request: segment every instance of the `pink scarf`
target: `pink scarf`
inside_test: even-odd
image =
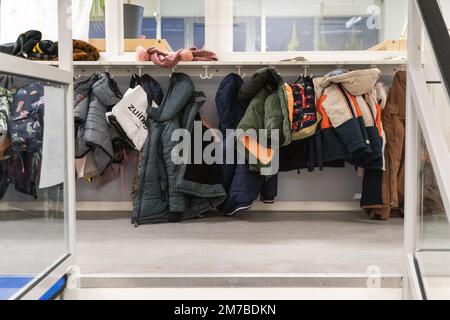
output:
[[[140,61],[149,61],[151,60],[154,64],[164,68],[173,68],[181,61],[218,61],[218,57],[214,52],[202,49],[193,48],[187,49],[189,50],[183,49],[179,50],[176,52],[166,52],[161,50],[156,47],[151,47],[147,49],[141,47],[137,49],[138,59]]]

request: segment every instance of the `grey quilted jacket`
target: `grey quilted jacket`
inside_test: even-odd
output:
[[[76,83],[74,88],[75,98],[75,107],[74,112],[76,132],[76,158],[83,158],[88,152],[92,150],[97,168],[102,175],[114,158],[114,153],[112,139],[114,135],[113,128],[109,125],[105,114],[122,99],[122,94],[116,84],[110,77],[109,73],[101,73],[99,72],[92,75],[89,79]]]
[[[186,219],[198,217],[220,205],[225,200],[226,194],[220,180],[213,177],[221,177],[220,168],[212,166],[192,165],[174,165],[171,155],[174,148],[179,142],[173,142],[171,138],[174,130],[182,128],[187,129],[192,133],[195,121],[205,101],[203,94],[196,92],[192,80],[186,74],[174,73],[171,79],[169,88],[159,109],[151,108],[150,115],[148,121],[149,135],[142,151],[140,165],[137,177],[137,188],[134,201],[133,222],[136,226],[149,223],[175,222]]]

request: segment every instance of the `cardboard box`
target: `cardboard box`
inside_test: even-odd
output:
[[[124,52],[135,52],[138,46],[142,46],[146,48],[153,46],[157,47],[162,50],[167,51],[172,51],[172,49],[168,43],[165,39],[124,39]],[[106,48],[106,39],[90,39],[89,42],[97,48],[101,52],[105,52]]]

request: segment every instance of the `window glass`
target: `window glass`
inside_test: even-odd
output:
[[[157,39],[161,38],[167,41],[172,50],[176,50],[187,47],[204,47],[205,41],[204,0],[183,1],[175,0],[151,0],[129,1],[124,0],[124,39]]]
[[[105,39],[105,4],[104,0],[93,0],[93,2],[90,14],[89,33],[89,39]]]
[[[38,1],[20,0],[2,0],[0,4],[0,43],[10,43],[16,41],[20,34],[24,33],[29,30],[37,30],[43,33],[43,39],[55,41],[58,39],[57,10],[56,0],[42,0]]]
[[[385,40],[399,40],[406,24],[407,12],[407,0],[324,0],[320,1],[298,0],[280,0],[276,1],[264,0],[234,0],[234,51],[239,52],[278,51],[313,51],[367,50],[381,43]]]

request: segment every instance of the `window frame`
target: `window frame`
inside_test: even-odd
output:
[[[264,32],[264,14],[261,20],[261,51],[255,52],[235,52],[233,39],[234,31],[234,0],[205,0],[205,11],[204,17],[205,25],[205,47],[215,52],[220,55],[222,61],[254,61],[259,58],[260,61],[270,61],[277,60],[280,55],[285,59],[291,57],[304,56],[310,59],[317,56],[327,59],[337,58],[342,59],[342,57],[348,60],[366,58],[374,56],[387,56],[402,57],[406,56],[406,51],[384,51],[385,54],[378,52],[378,55],[366,50],[356,51],[319,51],[315,50],[311,51],[266,51],[266,32]],[[105,55],[107,59],[131,57],[132,53],[124,53],[123,26],[123,0],[105,0],[105,30],[106,50]],[[161,31],[161,16],[157,17],[157,38]],[[185,26],[185,32],[193,31],[193,25],[190,29]],[[160,6],[162,0],[158,0],[157,6]],[[185,38],[185,43],[188,44],[189,40]],[[187,21],[185,23],[191,23]]]

